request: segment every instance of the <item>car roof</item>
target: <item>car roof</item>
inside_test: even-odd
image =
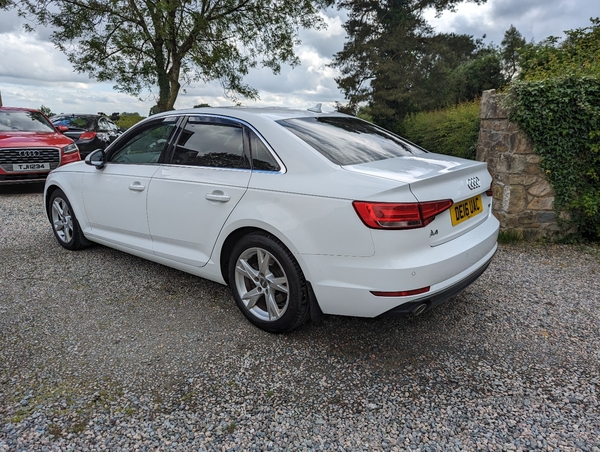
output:
[[[241,119],[248,119],[260,117],[274,121],[296,118],[328,116],[335,116],[346,117],[347,115],[335,111],[321,112],[310,110],[295,109],[279,107],[201,107],[199,108],[180,110],[174,110],[153,115],[152,117],[168,116],[174,114],[208,114],[229,116]]]
[[[56,114],[52,116],[52,118],[65,117],[84,117],[95,118],[104,117],[106,116],[94,114],[90,114],[82,113],[84,114],[76,113],[59,113],[61,114]]]

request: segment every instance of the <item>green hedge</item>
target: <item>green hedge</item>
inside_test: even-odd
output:
[[[534,142],[534,148],[542,158],[541,167],[546,171],[548,179],[556,194],[554,206],[559,218],[563,218],[567,226],[576,226],[579,237],[595,240],[600,240],[600,78],[593,77],[567,76],[543,80],[516,82],[512,84],[511,117]]]
[[[461,104],[441,110],[429,112],[422,112],[408,117],[404,120],[399,128],[399,133],[409,140],[430,151],[464,158],[475,159],[476,150],[479,128],[479,118],[480,100]]]

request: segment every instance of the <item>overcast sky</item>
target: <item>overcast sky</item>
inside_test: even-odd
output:
[[[0,11],[0,91],[4,105],[38,108],[43,104],[56,113],[137,112],[145,117],[156,102],[152,94],[147,93],[140,99],[115,91],[110,83],[99,83],[73,71],[65,56],[48,41],[49,30],[39,29],[34,33],[26,33],[22,27],[23,22],[14,11]],[[563,36],[562,31],[588,26],[590,17],[600,17],[600,0],[488,0],[485,5],[461,4],[455,12],[446,12],[440,18],[429,12],[426,16],[437,31],[471,35],[499,45],[505,31],[513,24],[528,41],[538,42],[549,36]],[[244,106],[279,106],[307,108],[319,102],[331,108],[335,101],[344,101],[334,80],[336,72],[327,66],[334,53],[342,49],[345,37],[343,27],[344,13],[333,9],[323,14],[328,29],[319,31],[310,30],[301,32],[302,44],[296,49],[302,65],[294,68],[284,67],[278,76],[265,69],[258,69],[247,75],[246,82],[259,90],[260,101],[243,101]],[[175,108],[188,108],[200,103],[207,103],[214,106],[231,105],[231,101],[225,98],[219,85],[198,83],[180,92]]]

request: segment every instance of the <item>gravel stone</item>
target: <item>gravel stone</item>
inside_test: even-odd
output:
[[[463,293],[436,309],[415,318],[363,319],[326,316],[321,324],[309,324],[288,335],[273,335],[254,328],[240,313],[226,287],[101,246],[71,253],[57,244],[44,213],[40,186],[0,187],[0,451],[164,451],[283,451],[287,450],[386,451],[600,451],[600,346],[599,333],[600,247],[523,244],[501,246],[487,272]]]

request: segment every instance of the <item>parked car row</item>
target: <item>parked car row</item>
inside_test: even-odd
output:
[[[81,114],[63,114],[54,116],[50,119],[37,110],[11,107],[0,107],[0,184],[10,184],[34,182],[43,182],[50,171],[58,167],[81,159],[96,149],[104,149],[122,133],[113,121],[103,115]]]

